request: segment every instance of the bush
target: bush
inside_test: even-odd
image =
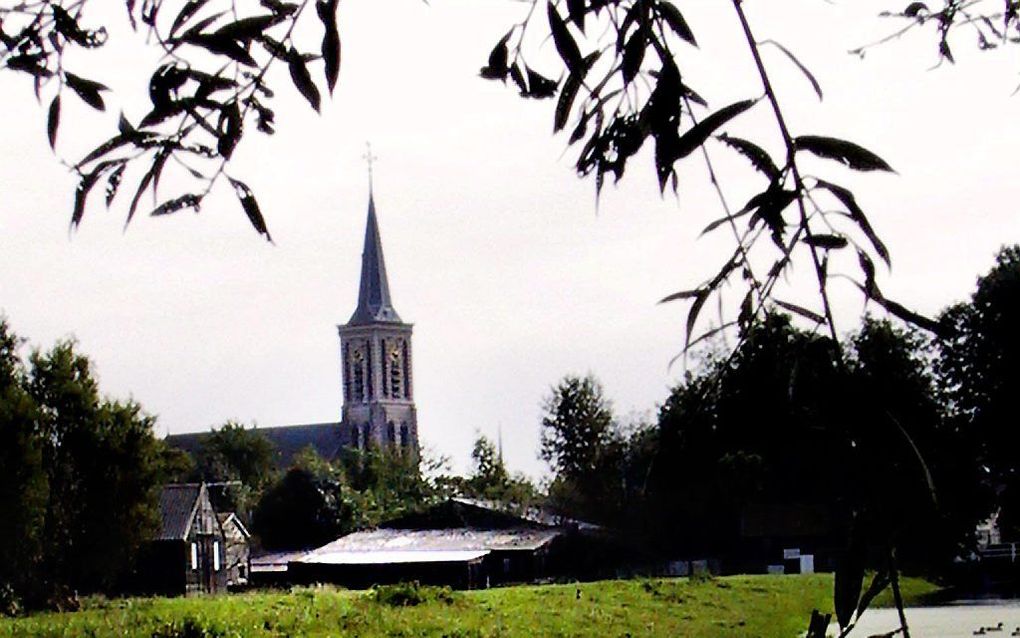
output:
[[[181,621],[168,621],[153,633],[151,638],[224,638],[227,634],[220,628],[206,625],[199,619],[189,617]]]
[[[448,587],[423,586],[416,581],[408,583],[401,583],[374,587],[372,595],[375,601],[380,604],[396,607],[415,606],[430,602],[440,602],[446,604],[452,604],[456,599],[455,593]]]

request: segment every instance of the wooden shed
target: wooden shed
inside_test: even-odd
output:
[[[156,537],[143,551],[138,564],[138,588],[147,593],[173,596],[221,592],[227,589],[228,575],[225,551],[226,544],[222,528],[212,504],[205,484],[172,484],[164,487],[159,500],[161,527]]]
[[[244,587],[249,583],[251,566],[250,561],[250,545],[251,535],[235,513],[230,512],[218,514],[217,516],[225,541],[225,568],[227,572],[227,587]]]

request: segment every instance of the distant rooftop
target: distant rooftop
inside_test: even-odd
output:
[[[341,447],[339,422],[327,422],[311,424],[270,427],[257,427],[254,431],[263,436],[273,444],[275,463],[278,468],[285,469],[291,466],[296,455],[310,445],[318,455],[326,459],[333,459],[339,454]],[[166,438],[168,444],[196,456],[201,450],[204,439],[208,436],[209,432],[192,433],[171,435]]]

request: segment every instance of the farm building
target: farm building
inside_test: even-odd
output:
[[[166,595],[185,595],[226,591],[228,579],[225,558],[225,538],[205,484],[173,484],[163,487],[159,501],[161,524],[159,532],[140,555],[137,572],[137,588],[147,593]]]
[[[235,513],[229,512],[216,515],[223,534],[225,545],[224,556],[228,587],[239,587],[247,585],[250,577],[250,547],[251,535]]]
[[[573,525],[552,524],[490,508],[480,503],[459,499],[452,499],[417,514],[388,522],[378,529],[353,533],[292,559],[287,565],[287,580],[294,583],[330,582],[350,587],[367,587],[375,584],[410,581],[463,588],[478,588],[513,582],[531,582],[559,577],[590,577],[599,567],[591,560],[602,553],[595,548],[605,545]]]

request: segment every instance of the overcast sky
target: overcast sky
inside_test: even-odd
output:
[[[648,152],[637,157],[620,187],[607,189],[596,212],[593,185],[574,176],[564,137],[551,137],[553,102],[522,101],[508,88],[476,77],[491,48],[526,6],[509,0],[344,0],[340,8],[343,61],[338,91],[317,117],[280,77],[277,136],[249,135],[236,152],[233,170],[257,192],[276,244],[270,246],[252,230],[232,197],[209,200],[199,215],[184,213],[168,219],[139,218],[123,233],[123,210],[91,209],[78,232],[67,232],[74,180],[45,143],[45,112],[34,103],[29,82],[3,77],[0,227],[0,308],[18,333],[43,347],[72,334],[95,363],[105,393],[134,398],[158,418],[159,433],[204,430],[230,419],[267,426],[338,420],[341,403],[336,324],[346,322],[355,306],[367,201],[364,143],[370,139],[376,156],[375,195],[394,306],[414,327],[416,397],[422,443],[465,470],[475,434],[502,431],[508,465],[537,475],[540,403],[563,374],[595,372],[622,418],[650,417],[684,369],[667,363],[682,349],[684,306],[655,303],[670,292],[695,286],[719,266],[724,240],[696,236],[720,211],[697,160],[680,165],[681,197],[659,197]],[[931,37],[895,41],[859,60],[845,51],[886,34],[894,25],[875,17],[888,4],[880,1],[746,1],[758,37],[779,39],[812,68],[826,92],[820,104],[806,81],[774,50],[766,55],[795,133],[829,134],[854,140],[884,156],[899,174],[851,177],[830,166],[831,175],[849,181],[893,255],[893,270],[882,277],[887,294],[928,314],[967,296],[1001,244],[1020,240],[1014,149],[1020,148],[1014,52],[975,53],[972,38],[958,39],[958,65],[928,70],[936,60]],[[680,3],[703,46],[682,61],[686,80],[717,106],[761,93],[727,2],[693,0]],[[121,90],[104,119],[66,101],[59,151],[71,158],[111,128],[121,107],[136,121],[146,110],[143,73],[153,67],[130,38],[92,56],[100,71],[86,74]],[[758,109],[734,125],[747,136],[771,135],[766,110]],[[859,296],[837,295],[841,326],[850,330],[863,309]],[[735,202],[753,192],[734,176]]]

